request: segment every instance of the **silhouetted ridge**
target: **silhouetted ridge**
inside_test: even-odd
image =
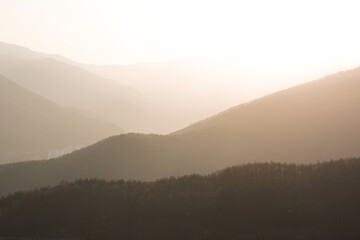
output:
[[[360,159],[348,159],[314,164],[301,165],[278,163],[256,163],[229,168],[206,176],[194,175],[161,179],[153,182],[129,181],[108,181],[93,179],[83,179],[71,183],[63,182],[55,187],[48,187],[26,192],[18,192],[0,200],[0,208],[2,212],[0,219],[0,236],[62,237],[85,237],[91,239],[246,239],[354,239],[360,238],[360,204]]]

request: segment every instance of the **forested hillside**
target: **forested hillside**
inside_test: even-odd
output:
[[[358,239],[360,235],[360,159],[349,159],[313,164],[299,165],[280,163],[261,163],[249,164],[233,167],[204,176],[194,175],[161,179],[153,182],[131,181],[108,181],[93,179],[83,179],[70,183],[64,182],[57,186],[16,193],[0,200],[1,217],[0,236],[67,237],[87,237],[91,239],[330,239]]]

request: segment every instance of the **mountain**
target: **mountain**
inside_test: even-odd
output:
[[[28,48],[14,44],[5,43],[0,41],[0,55],[7,56],[11,56],[17,58],[31,60],[47,58],[52,58],[61,61],[69,63],[73,63],[74,62],[60,55],[54,54],[48,54],[34,51]]]
[[[0,163],[20,161],[35,159],[46,159],[48,156],[61,154],[61,152],[67,152],[82,146],[87,145],[105,137],[120,133],[119,129],[113,125],[106,122],[91,118],[85,116],[60,106],[31,92],[15,83],[0,75],[0,110],[1,114],[0,123]],[[7,185],[10,182],[5,181]]]
[[[222,78],[231,78],[223,72],[215,77],[205,69],[195,64],[189,64],[182,61],[172,61],[156,64],[138,64],[109,66],[105,65],[94,65],[77,63],[59,55],[36,52],[24,47],[0,42],[0,73],[44,97],[65,106],[69,106],[91,112],[99,117],[112,122],[128,132],[157,133],[168,133],[184,127],[192,123],[225,109],[239,101],[239,97],[221,95],[219,87],[215,88],[211,84]],[[246,100],[246,90],[244,87],[241,101]],[[111,74],[114,67],[117,76],[106,74],[110,69]]]
[[[80,106],[83,108],[88,108],[98,100],[102,98],[112,99],[116,98],[125,97],[134,91],[130,88],[100,77],[87,71],[67,63],[61,62],[52,58],[44,58],[33,60],[28,60],[7,56],[0,55],[0,70],[2,74],[30,90],[37,93],[62,105],[67,106]],[[72,97],[68,98],[70,94]]]
[[[222,111],[236,104],[246,102],[290,86],[297,82],[305,82],[319,77],[333,69],[339,69],[339,66],[325,66],[321,64],[314,66],[304,63],[285,63],[280,70],[274,62],[254,62],[254,60],[225,55],[189,56],[156,63],[143,63],[124,65],[95,65],[79,63],[58,55],[41,53],[16,45],[0,43],[0,54],[4,60],[0,61],[0,74],[4,75],[31,90],[61,105],[69,106],[90,112],[98,117],[116,124],[127,132],[133,132],[166,134],[183,128],[193,123]],[[26,60],[26,62],[6,70],[4,67],[15,61],[9,57]]]
[[[266,69],[267,64],[262,66],[262,71],[255,71],[253,65],[246,61],[228,56],[194,56],[181,58],[155,63],[144,63],[124,65],[96,65],[77,63],[59,55],[41,53],[13,44],[0,43],[0,55],[4,58],[0,62],[0,73],[39,94],[62,105],[70,106],[91,112],[99,117],[117,124],[121,128],[129,132],[153,133],[166,134],[185,127],[192,123],[210,116],[235,104],[247,101],[282,88],[289,84],[279,84],[284,77],[275,74],[273,69]],[[68,94],[72,94],[72,98],[68,98]]]
[[[259,84],[261,77],[257,74],[247,65],[242,62],[235,67],[230,64],[231,61],[216,59],[212,56],[207,56],[199,57],[188,57],[176,59],[155,63],[141,63],[125,65],[94,65],[84,64],[80,66],[85,69],[98,75],[135,88],[142,94],[140,96],[153,113],[146,118],[152,121],[150,127],[142,128],[136,132],[149,133],[169,133],[182,128],[194,122],[208,117],[220,111],[222,111],[237,103],[244,102],[264,95],[275,90],[283,88],[273,80],[273,86],[269,87],[267,83]],[[149,128],[154,130],[149,132]],[[166,119],[169,121],[162,121]]]
[[[132,116],[136,113],[142,112],[137,105],[136,100],[132,101],[132,97],[137,95],[136,91],[126,86],[121,85],[113,81],[107,80],[76,66],[56,60],[52,58],[44,58],[33,60],[22,59],[9,56],[0,56],[0,73],[24,87],[60,105],[77,109],[87,112],[103,120],[115,123],[118,127],[123,128],[129,127],[131,123],[136,122]]]
[[[0,235],[10,239],[23,236],[46,239],[51,238],[61,239],[71,237],[78,239],[215,239],[341,239],[359,239],[360,235],[359,223],[360,219],[360,190],[358,186],[360,179],[360,158],[305,165],[298,165],[282,163],[255,163],[231,167],[205,176],[193,175],[163,179],[154,182],[126,181],[122,180],[109,182],[96,179],[83,179],[72,182],[63,182],[55,187],[38,188],[31,191],[16,193],[0,200]]]
[[[360,101],[360,67],[352,70],[337,73],[313,82],[297,86],[265,97],[233,108],[207,119],[203,120],[173,134],[183,135],[188,137],[207,140],[208,146],[216,147],[219,143],[216,137],[221,135],[222,149],[227,148],[227,152],[233,151],[232,155],[251,161],[256,161],[264,159],[283,161],[290,158],[292,162],[302,162],[304,158],[311,162],[328,158],[335,158],[356,156],[360,155],[360,150],[358,146],[360,142],[360,112],[356,109]]]
[[[141,96],[146,96],[155,115],[161,116],[159,121],[152,123],[153,128],[157,129],[156,133],[166,133],[175,131],[201,119],[206,118],[237,104],[246,102],[289,87],[321,77],[339,68],[335,66],[330,67],[320,63],[316,66],[305,63],[282,63],[282,69],[275,62],[260,61],[227,55],[208,55],[188,56],[155,63],[143,63],[124,65],[82,65],[82,67],[105,78],[115,80],[120,83],[131,86],[141,92]],[[160,120],[169,119],[165,122]]]
[[[72,61],[59,55],[36,52],[18,45],[2,43],[0,41],[0,73],[44,97],[62,105],[89,111],[106,120],[115,123],[128,132],[157,133],[165,134],[174,131],[227,108],[237,102],[242,102],[249,98],[246,86],[241,90],[242,94],[230,95],[228,91],[220,91],[220,86],[213,86],[217,82],[221,83],[223,79],[241,82],[238,77],[231,76],[224,71],[217,73],[199,64],[176,60],[155,64],[150,63],[112,66],[83,64]]]
[[[0,194],[47,185],[53,185],[58,183],[62,180],[71,180],[94,177],[110,179],[131,179],[152,180],[160,177],[173,176],[192,173],[208,173],[217,169],[241,163],[260,161],[274,161],[298,163],[313,162],[346,157],[360,156],[360,112],[358,108],[360,101],[360,68],[337,73],[312,82],[294,87],[238,106],[192,125],[184,129],[169,135],[153,135],[129,134],[112,137],[103,140],[93,145],[62,157],[44,162],[38,161],[0,166]],[[20,175],[22,180],[15,181]]]

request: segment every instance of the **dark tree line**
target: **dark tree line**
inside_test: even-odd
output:
[[[84,179],[69,183],[63,182],[57,186],[15,193],[0,200],[0,236],[65,237],[82,237],[92,239],[290,239],[360,239],[360,159],[348,159],[307,165],[299,165],[280,163],[256,163],[233,167],[206,176],[194,175],[162,179],[154,182],[126,181],[107,181],[95,179]]]

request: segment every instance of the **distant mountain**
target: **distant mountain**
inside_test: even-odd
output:
[[[57,184],[62,180],[73,180],[79,178],[94,177],[112,179],[141,179],[146,180],[190,173],[206,173],[235,164],[259,161],[274,161],[298,163],[312,162],[345,157],[360,156],[360,113],[359,109],[360,97],[360,68],[337,73],[316,81],[288,89],[233,108],[174,133],[169,135],[152,135],[130,134],[108,138],[93,145],[63,157],[45,162],[33,162],[10,165],[5,165],[0,168],[0,184],[5,181],[13,183],[0,185],[0,193],[4,194],[15,190],[30,189],[36,186],[40,186]],[[20,176],[23,181],[15,181]]]
[[[31,50],[28,48],[14,44],[5,43],[0,41],[0,55],[7,56],[11,56],[17,58],[23,59],[32,60],[47,58],[52,58],[61,61],[69,63],[73,63],[74,62],[60,55],[56,54],[49,54],[38,52]]]
[[[217,98],[222,100],[219,104],[214,101],[210,105],[208,99],[215,99],[216,94],[202,94],[204,84],[210,84],[212,76],[202,69],[198,74],[197,67],[179,62],[168,64],[146,64],[140,68],[141,64],[115,66],[120,69],[121,74],[117,74],[116,81],[95,69],[107,69],[108,66],[89,65],[75,62],[58,55],[41,53],[16,45],[0,43],[0,73],[27,88],[59,104],[91,112],[101,118],[115,123],[121,128],[129,132],[158,133],[168,133],[184,127],[194,122],[209,116],[232,105],[235,100],[229,96]],[[194,91],[198,92],[194,98]],[[119,84],[126,82],[126,85]],[[197,84],[199,80],[201,84]]]
[[[117,82],[132,86],[140,92],[143,100],[152,111],[147,118],[152,121],[150,126],[140,128],[142,133],[148,133],[149,129],[155,129],[149,133],[169,133],[224,110],[237,103],[247,101],[262,96],[272,91],[265,85],[261,87],[258,80],[246,65],[238,66],[234,70],[230,64],[224,63],[219,59],[215,59],[210,57],[189,57],[165,61],[157,63],[143,63],[124,65],[96,65],[82,64],[81,67],[108,79],[116,80]],[[271,89],[278,89],[282,87],[274,83]],[[167,118],[167,122],[162,120]]]
[[[309,64],[283,63],[283,67],[279,68],[276,63],[256,61],[239,56],[219,55],[208,55],[188,56],[155,63],[143,63],[124,65],[89,65],[83,64],[82,67],[105,78],[115,80],[120,83],[132,86],[141,92],[143,96],[147,96],[154,114],[161,117],[159,121],[152,123],[153,127],[157,129],[156,133],[167,133],[170,131],[159,131],[163,129],[180,129],[192,123],[215,114],[237,104],[246,102],[295,85],[295,83],[301,83],[316,79],[341,68],[321,65],[311,67]],[[167,118],[168,122],[160,121]]]
[[[286,63],[281,69],[271,62],[254,62],[254,60],[226,55],[210,55],[188,56],[156,63],[143,63],[124,65],[96,65],[79,63],[68,59],[59,55],[36,52],[18,45],[0,43],[0,56],[10,56],[27,60],[37,60],[7,72],[1,71],[2,65],[6,65],[12,61],[7,58],[0,63],[0,73],[22,84],[28,83],[24,86],[41,95],[60,104],[73,107],[91,112],[101,118],[115,123],[127,132],[153,133],[166,134],[183,128],[193,123],[217,113],[237,104],[249,101],[290,86],[297,82],[303,82],[315,79],[339,68],[339,66],[325,66],[321,64],[315,67],[306,64]],[[88,78],[90,86],[86,85]],[[53,85],[46,86],[54,81]],[[72,98],[67,98],[71,94]]]
[[[14,80],[37,93],[60,104],[64,104],[92,112],[103,118],[116,124],[128,132],[155,133],[166,134],[185,127],[194,122],[224,110],[235,104],[247,101],[274,91],[283,88],[284,84],[278,84],[278,80],[276,75],[269,79],[274,74],[272,69],[268,75],[263,66],[261,71],[256,71],[247,61],[233,59],[229,56],[196,56],[180,58],[157,63],[144,63],[124,65],[95,65],[79,63],[58,55],[41,53],[16,45],[0,43],[0,53],[3,57],[0,66],[0,73]],[[4,70],[8,65],[16,62],[8,57],[26,60],[28,61],[15,68]],[[107,98],[94,96],[94,92],[99,93],[99,88],[104,95],[111,95]],[[89,87],[83,86],[87,79],[90,79]],[[68,94],[76,94],[70,99]],[[130,89],[125,86],[129,86],[135,90]],[[97,87],[93,87],[95,81]]]
[[[117,124],[120,128],[124,129],[135,122],[134,115],[142,113],[133,97],[137,94],[135,90],[112,81],[102,78],[79,67],[50,58],[44,58],[33,60],[28,60],[7,56],[0,56],[0,73],[24,87],[60,105],[78,109],[88,112],[101,119]]]
[[[85,116],[60,106],[31,92],[15,83],[0,75],[0,110],[1,114],[0,123],[0,163],[22,161],[34,159],[45,159],[49,156],[55,156],[64,152],[68,152],[80,146],[87,145],[105,137],[119,133],[120,131],[116,126],[109,123]],[[10,182],[4,181],[8,184]]]
[[[59,55],[36,52],[24,47],[0,42],[0,73],[10,78],[29,89],[61,105],[70,106],[93,112],[102,118],[115,123],[128,132],[157,133],[168,133],[184,127],[190,124],[227,108],[235,103],[249,99],[248,89],[245,85],[239,94],[230,94],[219,87],[224,79],[235,82],[241,82],[239,77],[228,74],[224,70],[220,73],[213,72],[212,67],[204,66],[204,59],[190,63],[182,60],[174,60],[156,64],[149,63],[125,65],[96,65],[77,63]],[[125,86],[131,86],[134,90]]]
[[[100,100],[104,101],[119,98],[123,98],[135,91],[130,88],[119,84],[113,81],[107,80],[87,71],[72,65],[49,58],[34,60],[26,60],[5,56],[0,56],[0,69],[2,73],[28,89],[56,102],[65,106],[72,106],[84,108],[88,108]]]

